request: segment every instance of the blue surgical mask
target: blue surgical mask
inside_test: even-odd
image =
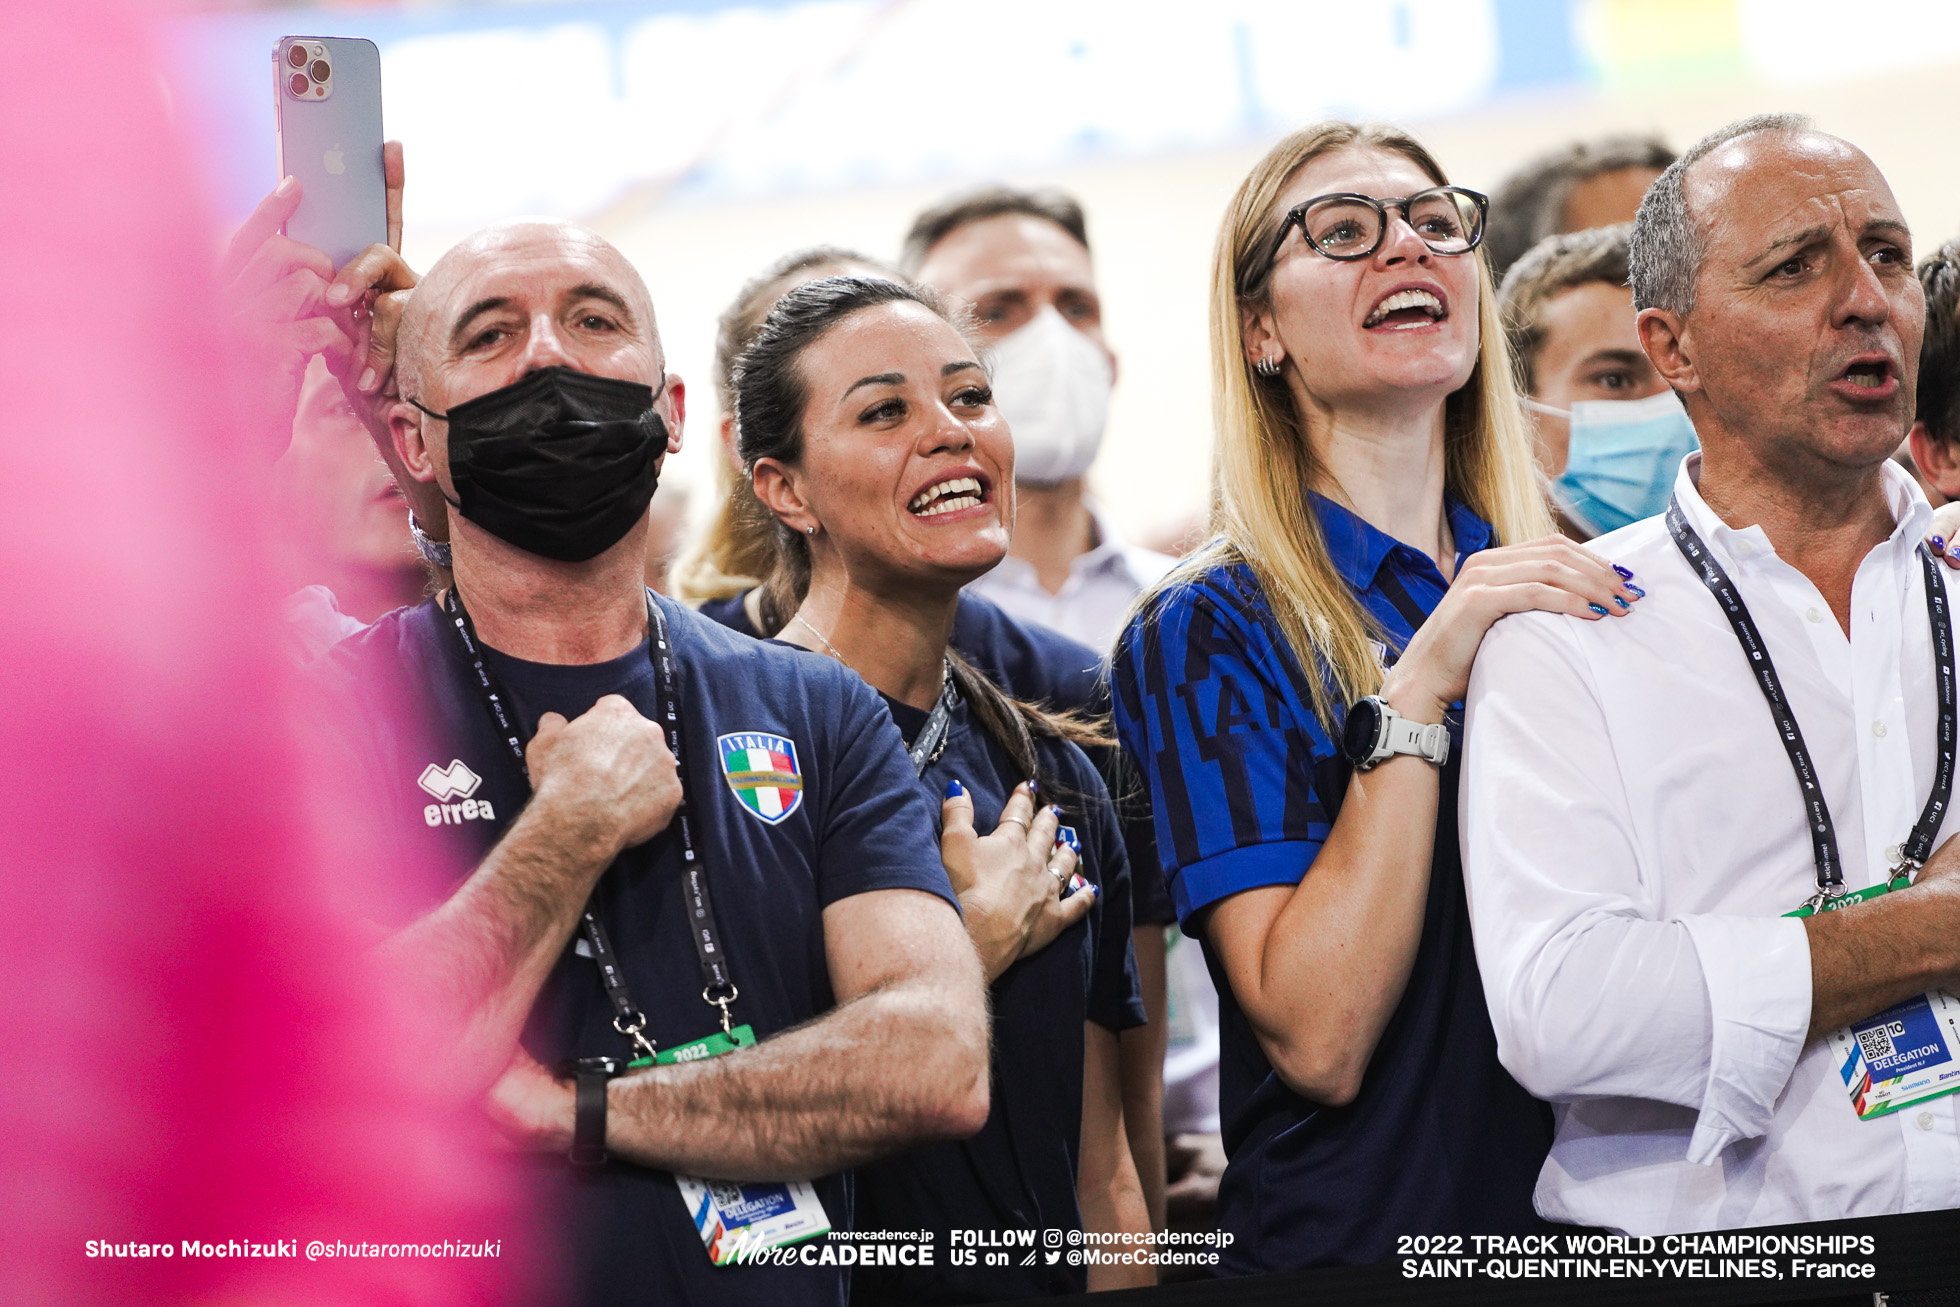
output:
[[[1699,448],[1696,432],[1676,392],[1669,390],[1644,399],[1625,401],[1587,401],[1574,404],[1568,412],[1527,400],[1527,405],[1540,413],[1569,418],[1570,434],[1566,469],[1553,483],[1554,496],[1562,510],[1578,524],[1601,534],[1664,511],[1682,458]]]

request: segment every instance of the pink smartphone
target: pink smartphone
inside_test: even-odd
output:
[[[303,184],[300,204],[286,225],[287,236],[326,252],[337,269],[366,246],[387,240],[386,187],[382,151],[381,71],[377,46],[360,38],[289,36],[278,39],[273,51],[280,174],[294,176]]]

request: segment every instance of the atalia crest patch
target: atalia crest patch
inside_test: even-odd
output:
[[[760,819],[774,826],[795,811],[803,798],[803,783],[793,741],[770,733],[740,732],[719,736],[718,752],[726,781],[746,809]]]

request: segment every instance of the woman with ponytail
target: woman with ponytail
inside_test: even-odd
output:
[[[1144,1021],[1130,945],[1129,877],[1123,843],[1104,784],[1078,746],[1101,738],[1079,721],[1014,702],[949,647],[961,587],[1005,556],[1012,518],[1013,446],[974,348],[929,293],[891,280],[837,276],[803,285],[783,295],[736,365],[736,448],[760,502],[775,516],[775,559],[757,606],[762,630],[846,665],[884,696],[924,785],[945,796],[943,853],[992,988],[994,1077],[990,1119],[974,1138],[919,1148],[858,1171],[858,1228],[933,1231],[936,1247],[949,1249],[951,1230],[1051,1228],[1146,1236],[1150,1227],[1123,1127],[1116,1032]],[[932,1266],[861,1266],[854,1275],[854,1303],[986,1301],[1151,1283],[1149,1268],[959,1265],[937,1256]],[[961,851],[980,827],[1023,824],[1017,803],[1032,792],[1045,804],[1033,831],[1080,857],[1054,862],[1054,910],[1032,934],[991,910],[985,886],[961,871]]]
[[[1553,533],[1521,415],[1481,240],[1486,197],[1454,186],[1422,145],[1398,130],[1329,122],[1292,134],[1255,166],[1230,203],[1214,251],[1211,317],[1215,453],[1214,540],[1144,597],[1116,652],[1113,689],[1118,733],[1149,786],[1162,860],[1186,933],[1200,940],[1221,997],[1221,1106],[1229,1164],[1219,1192],[1227,1274],[1388,1260],[1400,1235],[1510,1234],[1541,1228],[1530,1197],[1550,1140],[1549,1110],[1526,1095],[1501,1067],[1477,972],[1458,858],[1455,806],[1462,695],[1483,633],[1505,613],[1540,608],[1598,620],[1627,618],[1642,592],[1610,563]]]

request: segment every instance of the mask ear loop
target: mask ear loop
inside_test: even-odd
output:
[[[449,543],[429,540],[414,521],[411,511],[411,530],[418,550],[424,558],[438,566],[453,567],[449,557],[451,548]],[[404,396],[408,403],[428,416],[447,422],[449,416],[431,410],[412,397]],[[438,492],[449,506],[460,511],[460,501],[450,498],[437,481]],[[437,547],[444,556],[438,557],[436,551]]]
[[[1556,417],[1570,421],[1571,415],[1569,410],[1556,408],[1542,403],[1529,397],[1521,397],[1522,404],[1529,410],[1548,416]]]

